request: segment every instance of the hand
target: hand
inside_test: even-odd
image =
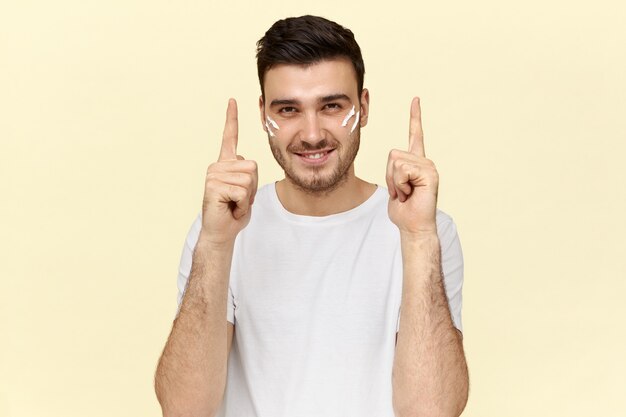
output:
[[[202,235],[211,242],[220,244],[233,242],[237,235],[249,222],[251,215],[251,209],[257,189],[258,177],[257,165],[255,161],[247,160],[237,154],[238,130],[237,104],[234,99],[230,99],[228,105],[225,125],[220,153],[218,161],[208,167],[205,183],[202,214]]]
[[[409,147],[408,152],[395,149],[390,152],[387,167],[386,180],[390,196],[388,207],[389,216],[392,222],[397,225],[401,232],[406,232],[415,234],[436,233],[436,209],[439,177],[434,163],[425,157],[420,102],[419,98],[415,97],[411,103],[409,134]]]

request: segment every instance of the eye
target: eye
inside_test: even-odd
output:
[[[298,110],[294,107],[288,106],[287,107],[283,107],[279,109],[279,113],[285,114],[290,113],[294,113]]]
[[[335,110],[340,109],[342,108],[340,104],[338,103],[329,103],[324,106],[326,109]]]

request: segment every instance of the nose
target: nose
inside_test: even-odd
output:
[[[324,134],[321,128],[320,122],[316,113],[310,113],[305,116],[301,132],[301,139],[303,142],[307,142],[312,145],[314,145],[321,141],[325,139]]]

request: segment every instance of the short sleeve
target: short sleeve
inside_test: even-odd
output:
[[[464,278],[464,264],[462,251],[460,241],[455,223],[449,216],[445,215],[444,221],[438,228],[438,232],[440,239],[441,248],[442,270],[444,278],[444,284],[451,314],[455,327],[462,332],[462,290]]]
[[[464,276],[464,264],[462,250],[455,223],[451,217],[439,209],[437,211],[437,228],[441,249],[442,272],[444,277],[444,285],[454,326],[462,332],[462,291]],[[400,321],[400,314],[398,318],[396,333],[399,331]]]
[[[178,292],[177,303],[178,303],[176,315],[177,317],[180,310],[185,293],[192,265],[193,252],[198,240],[201,228],[201,215],[199,214],[193,223],[187,235],[184,243],[179,265],[177,282]],[[235,309],[233,293],[230,284],[228,289],[227,310],[227,320],[233,324],[235,323],[234,311]]]

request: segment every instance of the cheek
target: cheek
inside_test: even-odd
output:
[[[275,136],[269,138],[269,143],[274,153],[278,152],[285,155],[290,153],[288,149],[289,145],[293,143],[292,137],[285,134],[281,126],[281,130],[277,131]]]
[[[348,129],[349,129],[349,133],[351,133],[355,130],[359,123],[360,117],[360,109],[359,111],[355,111],[355,107],[353,106],[349,113],[345,116],[341,124],[341,127]]]
[[[275,137],[277,132],[278,130],[279,132],[280,128],[276,122],[277,121],[273,120],[269,115],[267,117],[266,115],[265,126],[267,131],[270,137]]]
[[[272,118],[268,116],[265,125],[272,140],[283,138],[292,137],[297,130],[297,123],[294,123],[294,120],[277,118],[272,119]]]

